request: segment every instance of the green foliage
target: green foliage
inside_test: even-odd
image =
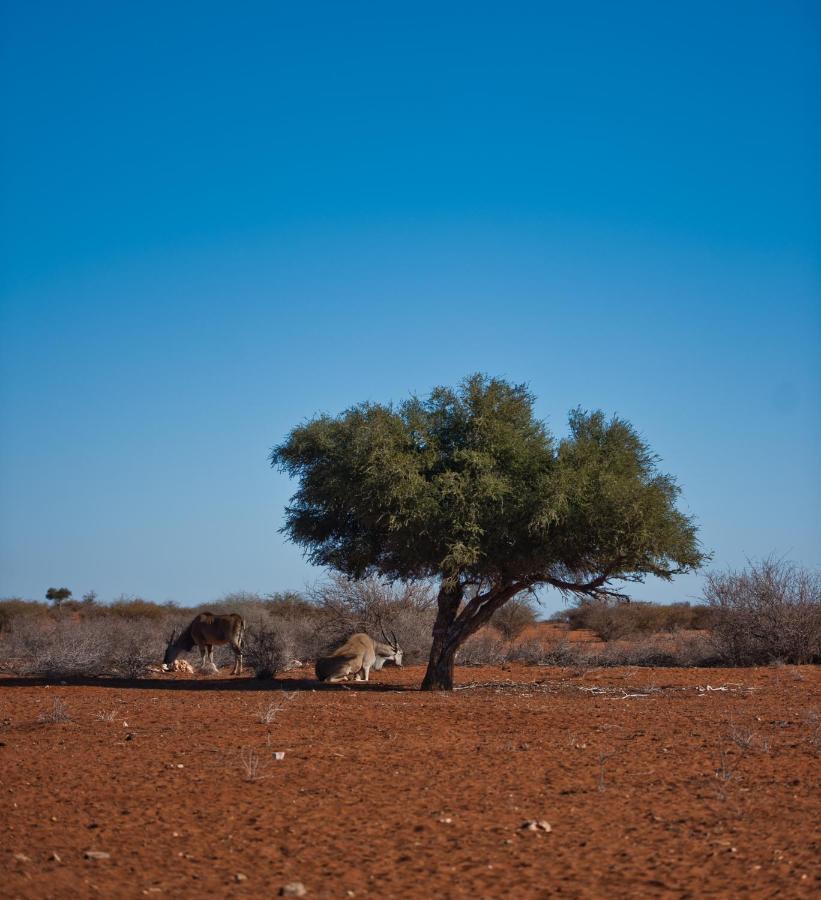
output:
[[[46,592],[46,599],[52,602],[55,606],[59,607],[72,595],[72,591],[65,587],[58,588],[50,587]]]
[[[373,573],[396,579],[440,578],[451,586],[478,584],[529,586],[545,582],[567,592],[606,593],[613,580],[641,581],[649,573],[666,579],[699,566],[703,560],[692,521],[675,507],[679,490],[673,479],[656,471],[656,460],[634,429],[621,419],[575,410],[570,417],[570,435],[558,443],[533,415],[533,397],[525,387],[475,374],[455,390],[437,387],[427,399],[412,398],[399,406],[361,403],[335,418],[323,416],[294,429],[285,441],[271,452],[271,462],[298,480],[299,487],[286,511],[285,533],[305,549],[311,562],[360,578]]]

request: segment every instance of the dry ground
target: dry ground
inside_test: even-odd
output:
[[[515,667],[458,670],[460,688],[452,694],[420,693],[421,668],[385,669],[368,685],[323,687],[299,678],[264,685],[249,679],[167,677],[135,684],[43,685],[24,679],[0,679],[0,897],[274,896],[286,882],[302,881],[312,897],[808,897],[819,893],[819,754],[821,750],[821,674],[810,666],[743,670],[603,669],[582,671]],[[520,829],[526,819],[550,822],[550,833]],[[71,721],[52,723],[56,699]],[[88,850],[111,854],[105,859],[85,859]]]

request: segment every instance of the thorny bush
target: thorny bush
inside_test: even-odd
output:
[[[719,654],[726,663],[739,666],[758,665],[776,662],[803,664],[821,661],[821,574],[782,560],[770,557],[760,562],[751,564],[742,572],[711,573],[706,578],[705,597],[712,610],[713,620],[712,638]]]

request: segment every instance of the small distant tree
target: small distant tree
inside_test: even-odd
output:
[[[45,594],[47,600],[51,601],[54,606],[59,609],[65,601],[69,599],[72,595],[72,591],[65,587],[58,588],[50,587]]]
[[[82,597],[82,602],[85,607],[91,607],[96,605],[97,598],[98,594],[92,590],[85,593]]]
[[[621,596],[615,582],[640,582],[649,574],[668,580],[699,567],[704,560],[693,521],[675,507],[680,490],[671,476],[660,473],[650,449],[627,421],[577,409],[570,414],[570,435],[557,442],[533,412],[534,399],[526,387],[476,374],[454,389],[437,387],[426,400],[414,397],[397,406],[368,403],[354,406],[336,418],[322,416],[297,427],[271,454],[271,461],[300,483],[287,509],[283,531],[306,550],[309,560],[357,579],[376,574],[391,580],[435,580],[438,584],[437,611],[424,690],[452,689],[456,650],[511,599],[540,585],[552,586],[570,597]]]

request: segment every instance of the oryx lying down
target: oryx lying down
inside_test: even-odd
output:
[[[370,668],[380,670],[388,659],[401,667],[403,651],[399,646],[393,633],[390,643],[378,643],[365,633],[358,633],[353,635],[343,644],[329,655],[316,660],[315,669],[317,677],[320,681],[338,682],[346,679],[352,674],[356,680],[368,681]]]
[[[213,647],[217,645],[230,644],[235,656],[235,663],[231,674],[242,674],[242,644],[245,628],[245,623],[241,616],[235,613],[222,615],[218,615],[208,612],[204,612],[197,615],[186,629],[180,633],[175,629],[170,636],[163,663],[163,670],[167,671],[181,653],[191,651],[196,644],[201,654],[201,667],[206,668],[206,660],[212,670],[217,670],[213,660]]]

